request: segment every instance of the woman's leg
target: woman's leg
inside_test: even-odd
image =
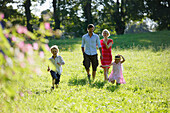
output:
[[[108,68],[104,68],[104,80],[107,81],[108,79]]]

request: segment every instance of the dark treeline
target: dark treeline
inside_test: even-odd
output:
[[[100,32],[106,28],[112,32],[116,32],[116,34],[124,34],[126,26],[130,21],[140,21],[147,17],[158,23],[157,31],[158,30],[170,29],[170,0],[52,0],[53,13],[48,10],[42,12],[42,14],[47,14],[51,16],[50,22],[53,29],[60,29],[64,31],[65,35],[70,35],[78,37],[85,33],[86,31],[87,24],[92,23],[96,26],[96,32]],[[23,0],[17,2],[19,8],[23,9],[23,12],[19,12],[17,9],[13,9],[12,6],[7,6],[8,3],[17,3],[13,0],[0,0],[0,11],[5,14],[5,19],[10,21],[14,24],[21,24],[27,26],[28,30],[33,31],[37,25],[41,22],[42,18],[37,17],[31,12],[30,8],[34,2],[41,5],[47,1],[45,0]]]

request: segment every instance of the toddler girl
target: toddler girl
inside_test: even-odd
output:
[[[113,66],[112,71],[108,79],[109,81],[110,82],[114,84],[116,79],[116,85],[125,84],[126,83],[124,79],[122,71],[123,71],[122,63],[126,60],[125,59],[122,55],[118,55],[116,56],[115,57],[115,61],[109,65],[104,65],[106,66],[101,65],[101,67],[108,67],[112,65]],[[121,60],[121,56],[122,58],[124,60]]]

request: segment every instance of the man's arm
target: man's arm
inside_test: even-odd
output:
[[[99,47],[100,55],[100,59],[103,59],[102,53],[102,49],[103,48]]]
[[[84,53],[84,47],[85,41],[83,36],[82,39],[82,43],[81,47],[82,49],[82,53]]]
[[[103,59],[102,52],[102,47],[101,46],[99,37],[97,37],[97,44],[99,48],[100,54],[100,59]]]
[[[83,54],[84,52],[84,47],[81,47],[82,51]]]

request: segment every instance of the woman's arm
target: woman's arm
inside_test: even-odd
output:
[[[106,46],[107,49],[111,47],[113,43],[113,41],[111,42],[107,45],[107,44],[104,40],[103,42]]]

